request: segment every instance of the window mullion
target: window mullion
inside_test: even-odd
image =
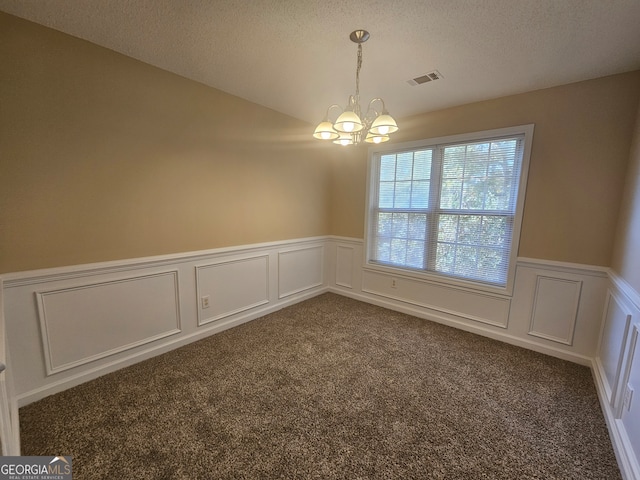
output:
[[[427,234],[425,237],[426,242],[425,249],[425,268],[431,271],[435,271],[437,256],[437,251],[438,229],[441,190],[442,176],[443,148],[440,146],[434,146],[432,153],[431,176],[429,202],[430,213],[427,218]]]

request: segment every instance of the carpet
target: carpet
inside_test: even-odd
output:
[[[20,409],[22,455],[73,455],[74,479],[578,479],[621,479],[589,368],[334,294],[328,293],[286,308],[253,321],[46,398]]]

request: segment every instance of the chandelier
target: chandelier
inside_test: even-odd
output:
[[[386,109],[384,102],[381,98],[375,98],[370,101],[366,112],[363,117],[361,110],[359,92],[359,77],[362,64],[362,43],[366,42],[370,35],[366,30],[356,30],[350,34],[350,39],[358,45],[357,55],[356,84],[355,95],[349,95],[347,106],[343,109],[337,103],[328,107],[324,120],[316,128],[313,137],[322,140],[332,140],[334,144],[344,145],[355,145],[364,142],[377,144],[388,141],[389,135],[397,131],[398,127],[396,122]],[[330,121],[330,114],[336,115],[335,108],[340,112],[334,122]]]

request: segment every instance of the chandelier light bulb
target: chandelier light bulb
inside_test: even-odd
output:
[[[384,113],[378,116],[371,125],[369,130],[372,134],[377,135],[387,135],[396,132],[398,129],[397,125],[394,119],[388,113]]]
[[[349,133],[361,131],[364,127],[364,126],[359,116],[353,111],[349,110],[345,110],[337,119],[333,127],[333,128],[339,132]]]
[[[368,133],[365,139],[365,142],[369,143],[378,144],[389,141],[390,138],[389,135],[375,135],[371,133]]]
[[[313,136],[318,139],[325,140],[332,140],[338,138],[339,136],[338,132],[335,131],[332,124],[326,120],[319,124],[314,132]]]
[[[338,138],[337,138],[332,142],[334,143],[343,146],[347,146],[355,143],[352,135],[348,133],[341,133]]]

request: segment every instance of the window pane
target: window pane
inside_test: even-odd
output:
[[[484,155],[482,158],[478,158],[468,157],[465,167],[465,177],[474,177],[485,178],[487,171],[487,167],[486,158]]]
[[[482,210],[484,206],[485,192],[485,184],[484,179],[471,178],[473,179],[466,180],[463,184],[463,188],[461,208],[464,209]]]
[[[411,181],[404,181],[402,182],[396,182],[395,187],[394,203],[393,206],[395,208],[409,208],[411,203]]]
[[[380,172],[380,181],[395,181],[395,170],[396,166],[395,155],[384,155],[381,157]]]
[[[408,228],[408,213],[393,213],[392,228],[392,236],[402,238],[407,238]]]
[[[440,242],[437,246],[436,261],[436,271],[444,273],[454,273],[455,255],[455,246],[448,244],[440,244]]]
[[[408,238],[420,240],[424,240],[425,239],[427,224],[427,218],[426,214],[409,214],[409,219]]]
[[[456,242],[457,235],[458,221],[458,215],[439,215],[438,236],[438,242]]]
[[[408,152],[397,155],[396,181],[402,181],[411,180],[412,176],[413,168],[413,152]]]
[[[415,268],[424,268],[424,243],[417,241],[407,241],[407,249],[406,262],[407,266]]]
[[[466,158],[467,163],[471,164],[477,162],[485,162],[489,159],[490,147],[490,143],[486,142],[476,143],[468,144],[466,152],[467,160]]]
[[[514,164],[513,161],[516,155],[517,141],[516,139],[495,141],[491,143],[491,149],[490,162],[493,163],[499,162],[501,163],[505,162],[511,166],[512,168]]]
[[[392,235],[392,214],[390,213],[379,212],[378,215],[377,228],[377,232],[379,236],[384,236],[388,237]]]
[[[379,208],[392,208],[394,199],[394,190],[395,184],[392,182],[381,182],[379,188]]]
[[[406,255],[406,241],[399,239],[392,239],[391,244],[391,249],[390,262],[401,265],[405,263]]]
[[[507,177],[494,177],[487,179],[487,193],[485,210],[512,210],[511,200],[512,186],[513,178]]]
[[[505,251],[500,249],[484,248],[479,248],[478,251],[477,274],[477,278],[483,280],[495,283],[505,282],[507,270],[506,265],[507,257],[505,257]]]
[[[507,217],[501,216],[483,216],[481,240],[482,245],[487,245],[501,247],[505,246],[510,237],[509,223]]]
[[[477,248],[468,246],[459,246],[456,248],[455,271],[456,274],[463,277],[476,277],[477,261]]]
[[[390,261],[391,243],[391,239],[382,238],[378,238],[376,248],[375,258],[380,261],[386,262]]]
[[[418,151],[414,152],[414,157],[413,180],[426,180],[431,178],[432,150],[426,150],[424,151]]]
[[[411,196],[411,208],[428,208],[430,187],[430,181],[412,181]]]
[[[480,230],[482,217],[480,216],[461,215],[459,219],[457,242],[458,243],[470,245],[476,245],[480,243],[481,229]]]
[[[442,173],[442,177],[446,179],[449,178],[462,178],[463,175],[464,155],[466,149],[465,146],[454,146],[444,148],[444,155]]]
[[[442,186],[440,203],[440,207],[444,209],[460,209],[461,200],[462,182],[459,180],[450,180],[444,179]]]
[[[441,272],[468,279],[500,284],[505,282],[508,269],[508,246],[510,242],[510,216],[464,215],[440,215],[438,222],[438,243],[436,249],[436,261],[435,270]]]
[[[466,145],[450,146],[444,148],[443,171],[443,187],[441,191],[441,208],[450,209],[515,211],[515,206],[513,196],[515,192],[513,187],[517,180],[514,176],[514,164],[517,144],[517,140],[511,139],[503,141],[481,142]],[[460,192],[455,191],[458,185],[457,180],[461,181],[461,188]]]
[[[488,167],[488,176],[508,176],[512,175],[512,165],[511,167],[505,162],[497,162],[491,163]]]

